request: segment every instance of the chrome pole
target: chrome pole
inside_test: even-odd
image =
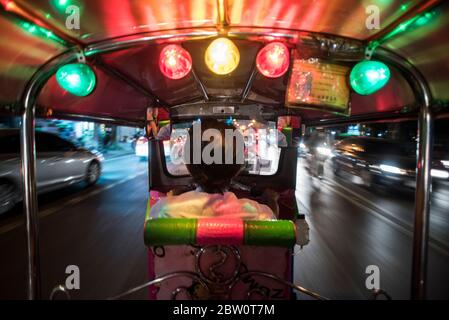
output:
[[[76,59],[76,49],[71,49],[49,61],[36,72],[28,83],[21,100],[22,104],[21,129],[20,133],[21,153],[23,203],[25,216],[27,255],[27,299],[32,300],[41,298],[40,273],[39,238],[39,222],[37,198],[36,173],[35,123],[35,106],[36,100],[41,89],[49,78],[54,74],[58,66],[67,63],[71,62]]]
[[[412,299],[423,300],[426,296],[426,284],[428,249],[428,241],[431,191],[431,169],[433,145],[433,133],[434,131],[433,116],[429,107],[424,104],[420,111],[418,126],[418,135],[419,137],[417,155],[417,172],[415,198],[415,214],[414,225],[413,252],[412,293]]]
[[[23,200],[25,218],[27,249],[27,255],[28,259],[27,264],[27,299],[32,300],[40,297],[40,290],[39,277],[40,273],[39,254],[39,234],[37,204],[36,181],[36,169],[35,136],[34,131],[35,127],[34,120],[35,111],[34,102],[30,100],[33,98],[29,93],[32,92],[27,90],[27,94],[23,102],[24,106],[31,106],[24,109],[22,115],[22,119],[20,135],[21,149],[22,180]]]
[[[382,48],[378,48],[375,52],[375,56],[397,67],[405,76],[414,91],[416,99],[420,106],[418,125],[417,168],[415,197],[414,218],[413,247],[412,266],[411,289],[411,298],[415,300],[421,300],[426,298],[426,285],[429,223],[431,191],[431,170],[433,143],[433,115],[431,109],[431,105],[432,99],[431,92],[424,77],[412,64],[402,57]]]

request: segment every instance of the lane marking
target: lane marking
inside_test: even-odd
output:
[[[374,207],[379,213],[387,216],[394,221],[395,220],[399,221],[400,223],[405,225],[412,232],[414,228],[414,225],[396,216],[393,212],[383,208],[374,203],[365,197],[351,190],[344,186],[340,183],[336,181],[332,181],[331,180],[330,185],[334,184],[335,186],[340,187],[346,191],[352,194],[357,198],[360,198],[357,200],[361,200],[366,202]],[[446,250],[449,250],[449,244],[448,242],[443,239],[439,237],[430,237],[430,240],[439,243],[443,246],[447,248]],[[325,182],[329,184],[329,180]]]
[[[146,172],[141,172],[127,177],[109,185],[102,187],[80,196],[71,199],[61,204],[56,203],[55,206],[45,209],[39,212],[39,217],[40,219],[44,218],[61,210],[68,206],[74,205],[79,203],[100,193],[106,191],[119,185],[125,183],[138,177],[142,175],[146,174]],[[23,219],[19,219],[18,221],[12,222],[4,226],[0,227],[0,235],[6,233],[15,229],[23,225],[24,223]]]
[[[342,189],[351,194],[357,199],[357,198],[362,200],[372,206],[380,212],[385,214],[386,215],[387,215],[393,219],[398,221],[403,224],[411,228],[413,228],[413,224],[412,224],[405,220],[396,216],[393,212],[387,209],[381,207],[364,196],[346,187],[342,184],[334,180],[334,181],[327,180],[323,180],[325,183],[332,186],[333,185]]]
[[[335,193],[347,200],[353,204],[363,209],[368,211],[368,212],[386,223],[391,226],[395,228],[401,232],[406,235],[412,235],[412,232],[408,229],[400,224],[393,221],[380,213],[374,209],[358,201],[352,196],[350,196],[340,191],[330,184],[325,183],[324,186],[326,188],[330,191]]]
[[[378,218],[405,235],[413,238],[413,231],[392,220],[374,209],[361,202],[355,201],[355,199],[336,189],[333,185],[329,183],[325,183],[324,187],[331,191],[336,193],[362,209],[363,209],[370,214]],[[429,237],[429,246],[444,255],[449,257],[449,247],[444,241],[437,239],[433,237]],[[364,199],[357,199],[360,200]]]
[[[131,154],[127,154],[116,157],[110,158],[106,158],[106,156],[103,162],[109,162],[122,159],[127,158],[133,158],[131,157],[136,155],[133,153]]]

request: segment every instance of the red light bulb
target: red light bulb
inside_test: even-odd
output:
[[[160,71],[168,78],[175,80],[180,79],[186,76],[190,71],[192,67],[192,60],[190,54],[185,49],[180,46],[175,44],[171,44],[164,47],[160,54],[159,63]]]
[[[289,67],[290,61],[290,56],[289,51],[286,45],[280,42],[272,42],[263,47],[259,52],[256,58],[256,64],[258,69],[260,73],[267,77],[272,78],[276,78],[281,76],[285,74]]]

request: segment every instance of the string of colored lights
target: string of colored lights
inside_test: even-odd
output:
[[[390,32],[378,39],[372,41],[367,45],[370,47],[375,48],[405,33],[410,32],[427,25],[433,21],[437,15],[438,12],[436,8],[421,13],[416,15],[404,22],[400,24]]]
[[[19,22],[19,26],[24,30],[29,33],[38,37],[51,40],[59,43],[65,46],[67,45],[65,41],[57,36],[51,31],[44,28],[33,23],[25,21],[23,21],[23,20]]]

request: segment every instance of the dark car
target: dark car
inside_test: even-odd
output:
[[[343,140],[334,145],[332,164],[334,173],[338,176],[349,176],[354,182],[359,183],[367,187],[371,187],[374,185],[415,187],[416,167],[416,147],[414,143],[410,143],[378,138],[362,137],[352,137]],[[432,168],[432,177],[436,180],[448,180],[449,176],[449,172],[441,163],[441,161],[434,161]]]

